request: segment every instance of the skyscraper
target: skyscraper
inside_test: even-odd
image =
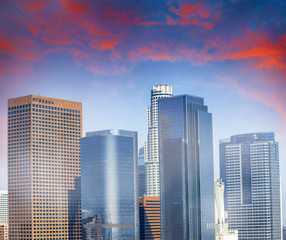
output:
[[[82,124],[82,103],[32,95],[8,99],[8,192],[9,214],[9,239],[13,240],[16,239],[28,240],[35,239],[81,239],[81,217],[80,194],[80,143]]]
[[[146,182],[145,175],[145,165],[140,165],[138,166],[139,186],[138,190],[139,192],[139,197],[143,196],[145,193],[145,180]]]
[[[8,240],[8,192],[6,191],[0,191],[0,240]]]
[[[159,240],[161,239],[160,214],[160,197],[156,196],[143,196],[139,198],[140,219],[140,240]]]
[[[145,172],[144,155],[144,147],[141,147],[139,150],[138,162],[139,166],[138,165],[139,182],[139,197],[143,196],[145,193],[145,184],[146,180],[145,176]]]
[[[0,240],[8,240],[8,225],[4,223],[1,223],[0,221]]]
[[[228,216],[228,221],[230,228],[238,230],[239,239],[255,240],[262,239],[281,240],[281,213],[280,190],[280,182],[279,161],[278,144],[275,140],[274,133],[268,132],[263,133],[258,133],[242,134],[233,136],[228,140],[221,141],[220,154],[220,168],[221,176],[226,184],[226,201]]]
[[[216,240],[238,240],[238,231],[236,230],[230,230],[228,227],[227,217],[224,208],[224,183],[220,180],[222,179],[217,179],[216,178],[214,187],[215,193],[215,222],[216,236]]]
[[[101,218],[102,234],[103,240],[123,239],[128,240],[139,240],[139,219],[138,186],[138,170],[137,133],[132,131],[120,130],[101,130],[103,131],[88,132],[85,138],[82,138],[81,143],[82,150],[81,154],[82,164],[82,200],[83,222],[87,224],[95,222],[94,218],[99,214]],[[86,221],[89,217],[90,222]]]
[[[0,223],[3,223],[8,224],[8,192],[6,191],[0,191]]]
[[[168,98],[173,96],[173,87],[166,85],[158,85],[151,88],[151,105],[147,107],[147,116],[148,132],[147,141],[145,144],[145,148],[144,157],[145,161],[146,183],[146,195],[151,196],[160,196],[160,189],[159,166],[159,149],[158,126],[158,100],[164,98]]]
[[[204,98],[187,95],[183,95],[159,100],[159,127],[160,149],[161,193],[161,225],[162,239],[169,240],[179,239],[184,240],[206,240],[215,239],[215,234],[214,225],[215,221],[214,198],[214,194],[213,151],[212,128],[212,115],[208,111],[203,99]]]

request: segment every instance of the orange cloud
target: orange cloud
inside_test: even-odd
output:
[[[89,34],[92,35],[106,37],[111,37],[112,35],[108,30],[97,27],[93,24],[89,22],[84,21],[80,21],[79,24],[88,31]]]
[[[86,2],[74,2],[62,1],[62,4],[66,6],[67,8],[73,12],[73,13],[82,15],[83,14],[87,11],[90,6],[90,4]]]
[[[180,5],[178,9],[174,7],[171,7],[170,10],[177,16],[175,19],[169,16],[167,18],[167,24],[170,25],[184,25],[182,26],[193,25],[202,26],[210,29],[214,27],[214,23],[209,22],[214,20],[218,16],[212,16],[210,10],[205,7],[203,3],[195,3],[183,2],[185,3],[180,3]]]
[[[54,44],[69,45],[70,43],[68,39],[63,37],[59,37],[59,39],[50,39],[45,37],[43,38],[42,39],[42,40],[49,43],[54,45]]]
[[[286,56],[286,49],[283,40],[285,37],[284,35],[281,40],[277,43],[273,43],[268,40],[261,34],[255,34],[249,31],[245,39],[237,40],[233,41],[228,44],[223,44],[223,46],[219,49],[218,54],[214,55],[219,58],[217,59],[224,60],[228,59],[231,60],[239,60],[252,58],[256,58],[258,61],[253,66],[259,69],[266,68],[270,69],[273,68],[282,69],[286,69],[286,64],[285,60]]]
[[[98,43],[95,43],[91,45],[91,48],[95,48],[101,50],[106,50],[110,49],[119,44],[119,42],[117,40],[114,39],[105,41],[104,40]]]

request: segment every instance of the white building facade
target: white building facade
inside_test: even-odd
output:
[[[145,142],[144,155],[145,166],[146,178],[146,182],[145,187],[147,196],[160,196],[160,189],[159,166],[159,150],[158,127],[158,100],[162,98],[168,98],[173,96],[173,87],[166,85],[157,85],[152,87],[151,92],[151,105],[147,107],[147,116],[148,132],[147,141]]]
[[[216,229],[215,227],[216,233],[216,240],[238,240],[238,231],[236,230],[230,230],[228,227],[227,219],[227,215],[225,211],[224,210],[224,184],[221,179],[217,179],[216,178],[214,187],[215,195],[215,217]]]
[[[3,223],[8,224],[8,191],[0,191],[0,223]]]

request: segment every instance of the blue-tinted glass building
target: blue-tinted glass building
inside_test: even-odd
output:
[[[203,98],[185,95],[159,100],[159,127],[160,149],[161,203],[161,223],[162,239],[171,240],[177,239],[184,240],[206,240],[215,239],[215,234],[214,225],[215,221],[214,194],[213,151],[212,128],[212,115],[208,111]]]
[[[278,144],[275,140],[274,132],[266,132],[262,133],[258,133],[242,134],[233,136],[229,139],[220,141],[220,172],[222,180],[226,183],[226,194],[225,203],[228,214],[228,219],[229,227],[238,230],[238,236],[240,240],[252,240],[263,239],[280,240],[282,236],[281,217],[281,197]]]
[[[92,237],[92,227],[91,222],[96,222],[94,218],[100,215],[102,228],[101,233],[104,240],[114,240],[118,239],[131,240],[139,240],[139,216],[138,193],[138,183],[137,174],[138,168],[137,133],[132,131],[120,130],[104,130],[102,131],[88,132],[85,138],[81,138],[81,156],[82,178],[81,176],[82,190],[83,231],[84,239],[102,239]]]

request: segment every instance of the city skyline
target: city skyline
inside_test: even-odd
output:
[[[83,102],[83,132],[104,129],[129,129],[139,132],[138,146],[142,147],[147,137],[146,106],[150,104],[150,91],[153,85],[166,84],[174,86],[174,94],[191,94],[204,97],[205,101],[213,115],[215,176],[218,176],[218,150],[219,140],[236,134],[271,131],[275,132],[276,138],[280,145],[281,174],[286,170],[286,124],[285,35],[285,3],[278,1],[261,2],[257,1],[238,1],[219,2],[207,1],[193,2],[163,1],[135,3],[131,1],[124,5],[121,1],[106,1],[95,4],[91,1],[1,1],[0,15],[3,19],[0,24],[0,190],[7,190],[7,102],[9,98],[34,94]],[[282,175],[283,203],[286,207],[286,176]]]

